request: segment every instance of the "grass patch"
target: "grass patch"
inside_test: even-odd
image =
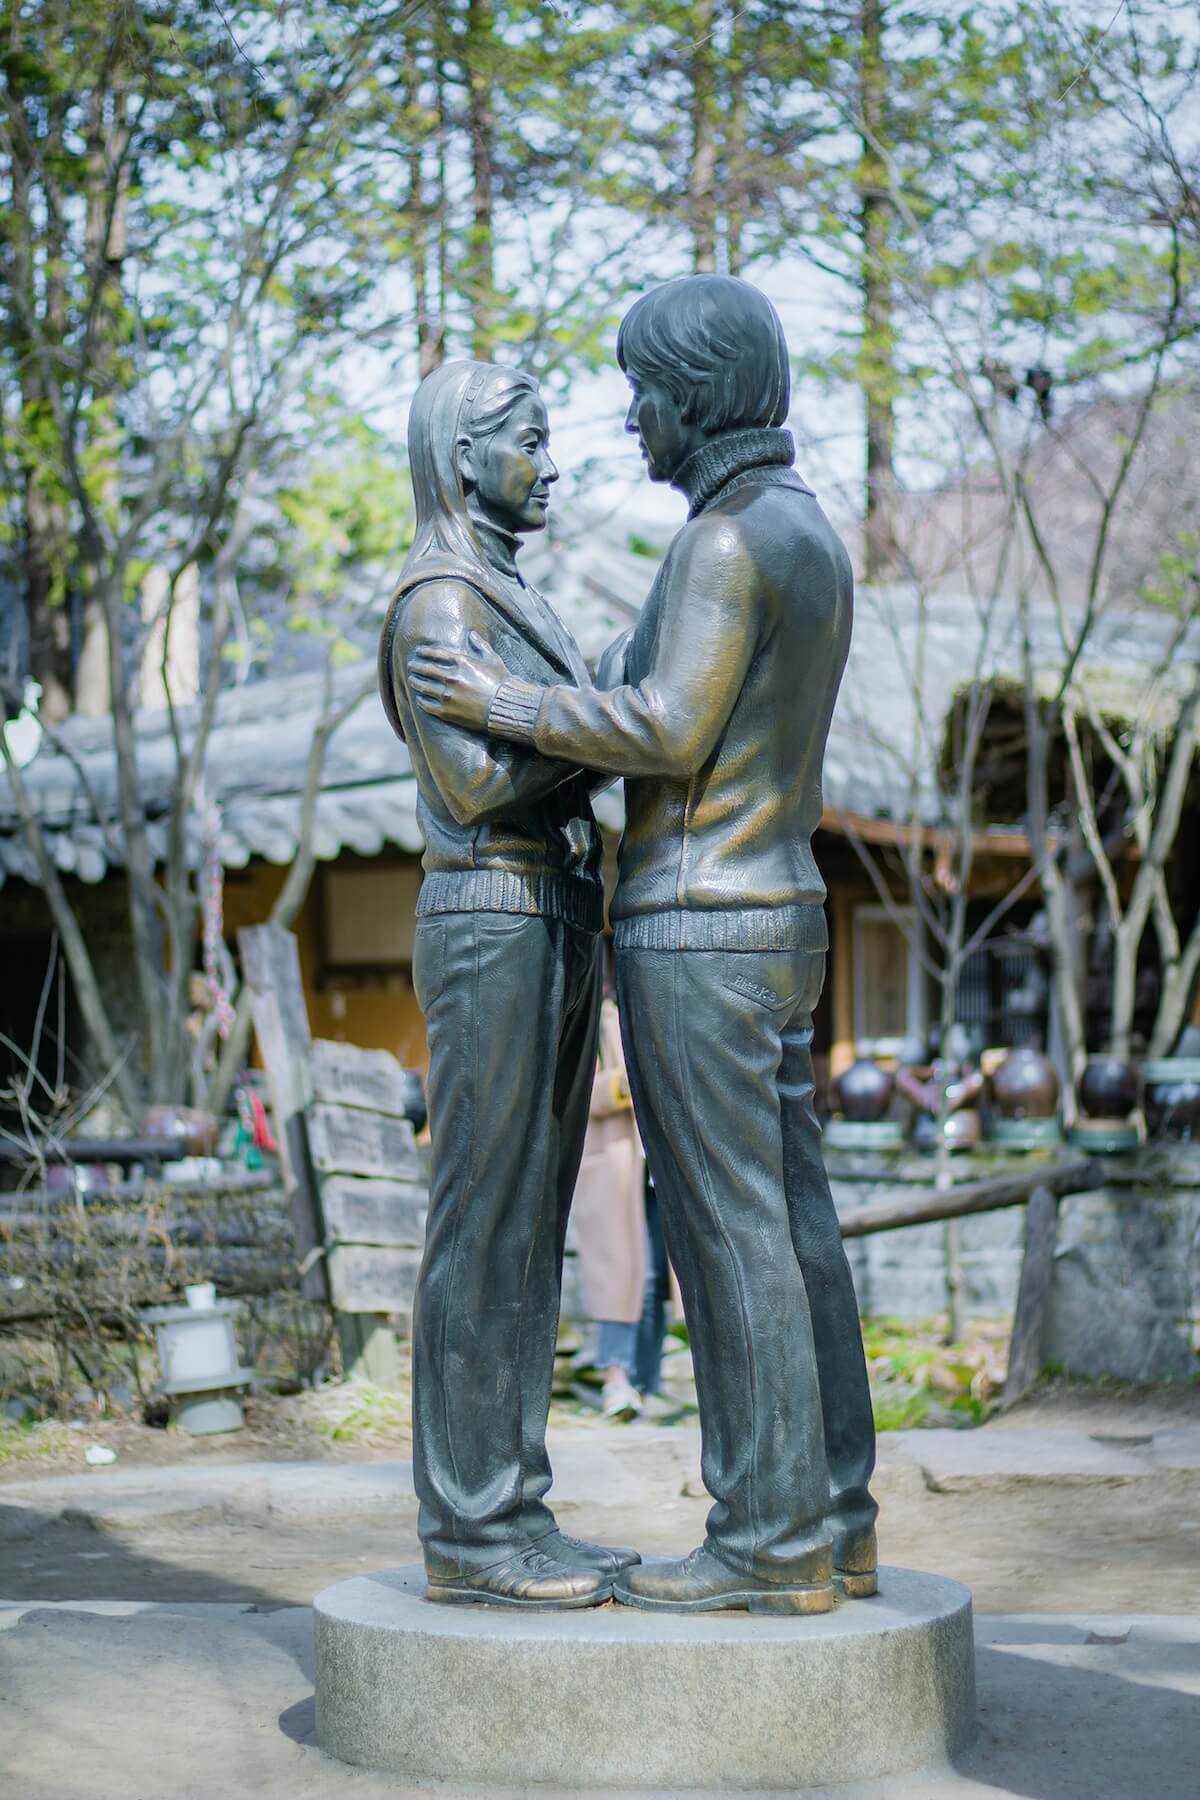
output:
[[[411,1425],[411,1398],[408,1389],[398,1390],[386,1389],[365,1381],[354,1380],[322,1390],[319,1433],[331,1442],[369,1447],[375,1444],[392,1444],[399,1437],[408,1437]]]
[[[864,1320],[863,1333],[877,1431],[885,1431],[935,1425],[960,1427],[981,1424],[992,1410],[999,1377],[1003,1339],[994,1328],[980,1327],[965,1343],[943,1344],[936,1321],[911,1323],[886,1318]]]
[[[0,1420],[0,1469],[11,1472],[22,1464],[36,1464],[41,1461],[54,1458],[81,1442],[81,1434],[60,1420],[37,1420],[33,1418],[19,1421]]]

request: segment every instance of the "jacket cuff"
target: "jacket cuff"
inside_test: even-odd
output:
[[[521,742],[533,743],[543,690],[537,685],[511,676],[501,684],[493,697],[488,714],[488,730],[494,735]]]

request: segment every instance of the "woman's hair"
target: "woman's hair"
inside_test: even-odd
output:
[[[623,320],[617,339],[617,361],[631,377],[656,380],[680,406],[684,420],[712,435],[733,430],[779,426],[786,420],[790,398],[790,364],[781,322],[771,302],[758,289],[734,277],[706,274],[678,278],[656,287],[637,301]]]
[[[461,437],[480,442],[500,430],[522,398],[539,393],[535,379],[521,370],[465,360],[446,363],[423,379],[414,397],[408,423],[408,455],[416,518],[414,536],[381,634],[378,669],[382,703],[395,732],[403,739],[404,733],[393,690],[391,662],[393,644],[405,596],[419,582],[444,576],[470,582],[485,592],[494,590],[497,577],[485,554],[472,519],[459,468],[458,444]]]
[[[430,557],[446,557],[485,569],[488,565],[469,513],[459,467],[458,444],[462,436],[481,441],[501,429],[521,399],[539,393],[535,379],[523,371],[482,362],[454,361],[443,365],[423,380],[413,400],[408,427],[408,453],[416,516],[414,539],[404,566],[404,576]]]

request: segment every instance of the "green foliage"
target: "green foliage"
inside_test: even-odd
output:
[[[912,1324],[886,1318],[864,1320],[863,1334],[877,1431],[908,1429],[922,1425],[968,1426],[980,1423],[988,1416],[993,1388],[992,1347],[984,1337],[969,1344],[945,1345],[932,1325]]]

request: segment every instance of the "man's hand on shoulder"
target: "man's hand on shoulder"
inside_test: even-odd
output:
[[[442,719],[481,733],[487,730],[489,712],[495,695],[510,673],[506,664],[477,631],[468,632],[466,652],[427,639],[418,643],[408,662],[409,689],[423,709]]]

